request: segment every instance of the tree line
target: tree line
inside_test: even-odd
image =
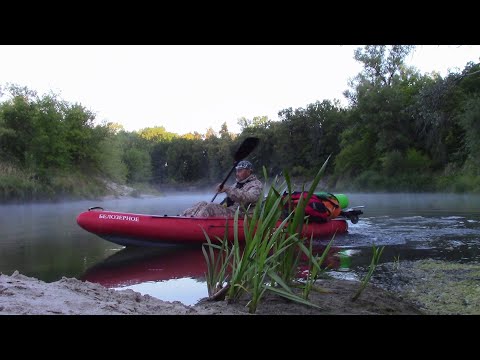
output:
[[[344,94],[348,100],[348,106],[341,106],[338,100],[321,100],[296,109],[289,108],[278,111],[279,121],[273,121],[264,116],[237,119],[242,131],[238,134],[230,133],[225,122],[218,132],[210,128],[205,134],[191,133],[183,135],[167,132],[162,125],[131,132],[125,131],[121,125],[113,123],[97,123],[93,112],[82,105],[68,103],[52,93],[41,96],[26,87],[8,84],[0,89],[0,199],[18,199],[54,198],[60,196],[81,197],[101,195],[107,180],[123,184],[147,183],[153,186],[196,184],[205,185],[220,182],[231,168],[234,153],[243,139],[249,136],[257,136],[262,141],[249,158],[259,170],[265,165],[269,176],[273,177],[287,170],[292,177],[307,180],[312,178],[331,153],[331,159],[327,168],[324,186],[333,191],[441,191],[480,192],[480,63],[467,63],[461,72],[451,72],[444,78],[437,73],[421,74],[415,69],[405,65],[405,57],[415,49],[407,45],[384,46],[376,45],[356,49],[353,57],[363,65],[362,71],[350,81]]]

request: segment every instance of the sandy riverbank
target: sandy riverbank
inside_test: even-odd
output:
[[[23,314],[27,315],[48,314],[81,315],[85,314],[94,315],[125,315],[129,314],[144,315],[238,315],[248,314],[245,303],[229,304],[223,301],[219,302],[204,301],[194,306],[186,306],[179,302],[167,302],[129,290],[118,291],[106,288],[100,285],[75,279],[64,278],[51,284],[15,272],[11,276],[0,274],[0,314]],[[350,299],[360,283],[342,280],[329,279],[320,281],[319,285],[328,292],[324,293],[313,292],[310,300],[322,308],[320,309],[298,304],[275,296],[267,296],[257,310],[257,314],[265,314],[278,315],[295,314],[299,315],[310,314],[420,314],[416,308],[406,301],[397,299],[383,290],[372,286],[368,287],[357,301],[353,302]]]
[[[432,314],[458,314],[463,315],[480,314],[480,282],[480,263],[461,264],[432,260],[419,261],[406,261],[399,264],[386,263],[381,265],[372,278],[371,282],[356,301],[350,301],[361,283],[357,282],[330,278],[318,280],[317,284],[324,292],[312,292],[310,299],[319,309],[295,303],[273,295],[266,296],[257,309],[258,315],[409,315]],[[77,315],[247,315],[246,301],[230,305],[223,301],[217,302],[201,301],[194,306],[187,306],[179,302],[167,302],[129,290],[118,291],[106,288],[100,285],[71,278],[63,278],[57,282],[47,283],[15,272],[11,275],[0,274],[0,314],[23,314],[27,315],[48,314]]]

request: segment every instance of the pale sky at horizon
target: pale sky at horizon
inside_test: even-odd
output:
[[[218,133],[222,123],[227,122],[229,131],[240,132],[236,121],[241,117],[267,116],[272,120],[277,120],[278,111],[288,108],[303,108],[316,101],[339,99],[344,105],[347,101],[342,94],[348,87],[348,81],[362,70],[361,64],[353,59],[354,50],[362,45],[109,45],[0,45],[0,87],[9,83],[25,86],[41,95],[52,91],[69,103],[79,103],[95,113],[98,123],[104,120],[122,124],[126,130],[131,131],[147,127],[164,126],[167,131],[182,134],[195,131],[204,134],[210,126]],[[414,53],[407,57],[407,64],[415,67],[423,73],[437,71],[443,76],[448,75],[448,70],[461,71],[469,61],[479,62],[480,45],[418,45]]]

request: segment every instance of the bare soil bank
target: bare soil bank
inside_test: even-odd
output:
[[[248,310],[245,306],[246,302],[235,304],[228,304],[224,301],[217,302],[203,301],[194,306],[186,306],[179,302],[167,302],[129,290],[118,291],[106,288],[100,285],[75,279],[64,278],[56,282],[48,283],[15,272],[12,276],[0,275],[0,314],[20,314],[109,315],[117,314],[156,315],[239,315],[248,314]],[[312,292],[311,301],[321,307],[319,309],[295,303],[273,295],[267,295],[257,310],[257,314],[282,315],[293,314],[297,315],[348,314],[421,314],[418,310],[407,301],[398,299],[384,290],[371,286],[367,288],[358,300],[354,302],[350,301],[360,283],[342,280],[330,279],[320,281],[318,285],[328,292],[322,293]]]
[[[477,263],[463,264],[429,260],[382,264],[372,278],[371,282],[356,301],[350,300],[360,286],[359,282],[335,279],[321,279],[316,283],[324,292],[311,292],[310,301],[319,306],[320,309],[296,303],[271,294],[266,295],[257,310],[256,314],[263,315],[410,315],[433,314],[480,314],[480,267]],[[179,302],[167,302],[129,290],[118,291],[106,288],[100,285],[75,279],[64,278],[56,282],[48,283],[15,272],[11,276],[0,274],[0,314],[13,314],[112,315],[249,315],[245,301],[230,305],[224,301],[214,302],[202,300],[194,306],[187,306]]]

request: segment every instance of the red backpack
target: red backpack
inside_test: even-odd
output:
[[[329,194],[325,195],[321,194],[312,194],[312,195],[305,207],[305,216],[309,216],[309,222],[317,222],[324,223],[335,217],[339,216],[341,212],[341,208],[338,201],[333,194]],[[293,211],[296,207],[301,197],[307,198],[308,192],[294,191],[296,192],[291,193],[291,203],[290,211]],[[289,207],[288,200],[285,205],[285,211],[288,215]],[[288,199],[288,193],[284,192],[283,197]]]

